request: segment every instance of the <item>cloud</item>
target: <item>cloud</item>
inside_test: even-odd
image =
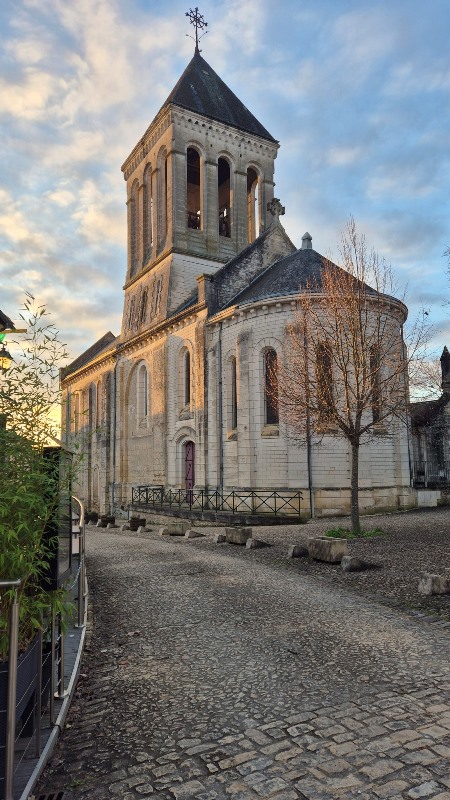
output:
[[[74,193],[66,189],[61,188],[47,193],[46,196],[50,200],[57,205],[62,207],[66,207],[71,204],[75,201],[75,197]]]
[[[8,115],[26,120],[36,120],[43,119],[51,100],[58,92],[60,88],[60,81],[57,77],[40,70],[31,67],[23,70],[22,74],[12,83],[5,80],[0,80],[0,91],[2,98],[2,105],[0,111],[1,115]]]

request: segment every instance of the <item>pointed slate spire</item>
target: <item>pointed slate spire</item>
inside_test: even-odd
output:
[[[273,142],[277,142],[264,127],[231,90],[203,58],[197,50],[193,57],[165,102],[162,107],[172,104],[263,138]]]

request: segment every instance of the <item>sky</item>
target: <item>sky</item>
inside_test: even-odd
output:
[[[450,277],[444,252],[450,245],[450,0],[257,0],[205,0],[199,9],[208,23],[208,32],[201,42],[202,56],[280,143],[275,172],[275,193],[287,210],[282,222],[297,247],[306,230],[312,235],[314,249],[337,260],[339,236],[351,214],[370,245],[394,267],[401,297],[404,289],[412,317],[423,304],[436,328],[432,344],[438,356],[450,339]],[[126,260],[126,194],[121,165],[147,128],[195,52],[185,2],[150,0],[2,0],[0,7],[1,50],[0,75],[1,172],[0,179],[0,308],[16,322],[25,291],[47,306],[73,359],[109,330],[120,333]]]

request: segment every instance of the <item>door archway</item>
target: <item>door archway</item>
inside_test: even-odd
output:
[[[184,481],[186,493],[186,497],[191,503],[193,490],[195,483],[195,443],[189,439],[183,446],[184,452]]]

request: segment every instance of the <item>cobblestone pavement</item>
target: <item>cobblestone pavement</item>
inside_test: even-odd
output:
[[[345,799],[422,798],[450,800],[450,629],[439,622],[432,624],[348,591],[345,586],[288,568],[273,556],[274,548],[259,551],[212,543],[211,533],[201,539],[161,537],[157,531],[139,536],[97,529],[88,531],[88,571],[93,609],[93,627],[79,685],[65,732],[36,793],[64,789],[64,800],[160,798],[164,800],[246,800]]]

